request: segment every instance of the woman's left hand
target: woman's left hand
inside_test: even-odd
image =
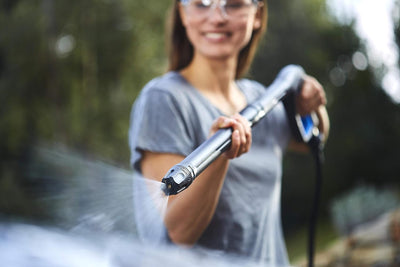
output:
[[[325,106],[327,102],[325,92],[321,84],[314,78],[310,76],[305,76],[303,85],[296,98],[296,108],[298,113],[303,116],[311,113],[317,111],[320,106]]]

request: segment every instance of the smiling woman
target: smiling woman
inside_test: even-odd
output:
[[[222,58],[229,57],[233,59],[232,63],[236,63],[237,55],[240,51],[249,41],[252,35],[252,31],[261,28],[261,15],[258,8],[258,1],[245,0],[221,1],[206,1],[208,5],[204,4],[199,4],[203,1],[193,0],[195,1],[187,1],[183,6],[183,12],[181,7],[180,15],[187,34],[192,43],[195,43],[198,52],[194,57],[202,55],[209,56],[217,59]]]
[[[280,197],[283,155],[291,141],[291,134],[283,105],[280,103],[252,130],[247,120],[239,114],[242,109],[260,97],[267,88],[255,81],[242,78],[249,67],[260,39],[266,27],[267,10],[265,1],[247,0],[182,0],[173,2],[169,39],[170,43],[169,70],[165,75],[155,78],[145,86],[133,106],[129,136],[132,156],[131,163],[136,172],[147,178],[160,182],[169,169],[180,162],[211,135],[222,128],[232,128],[231,146],[206,169],[185,191],[169,197],[163,221],[165,227],[164,240],[175,244],[205,248],[246,257],[273,266],[285,266],[289,264],[282,234],[280,218]],[[321,133],[328,134],[328,120],[324,105],[326,101],[323,87],[314,79],[305,75],[302,89],[296,97],[297,112],[305,115],[315,111],[319,117]]]
[[[169,62],[169,70],[179,70],[185,67],[191,62],[193,55],[193,47],[188,38],[189,33],[186,35],[186,28],[182,22],[181,13],[184,17],[182,10],[181,2],[187,12],[191,12],[187,8],[192,5],[197,4],[196,10],[203,8],[204,10],[202,14],[215,15],[216,19],[220,19],[226,22],[230,16],[225,11],[227,3],[226,1],[206,1],[196,0],[197,1],[186,0],[180,1],[175,1],[173,12],[170,23],[170,27]],[[251,41],[240,51],[235,78],[239,78],[245,74],[253,58],[259,41],[266,28],[267,14],[267,8],[263,1],[236,0],[234,1],[227,1],[232,5],[237,2],[242,3],[253,3],[245,8],[241,8],[240,16],[233,19],[237,21],[238,17],[247,20],[246,16],[242,17],[245,9],[247,16],[253,10],[257,11],[260,25],[255,28],[251,35]],[[197,16],[198,24],[208,16],[200,16],[200,20]],[[222,29],[221,24],[214,31],[218,30],[221,34]],[[214,33],[209,33],[209,37],[211,35]],[[218,32],[213,32],[217,34]]]

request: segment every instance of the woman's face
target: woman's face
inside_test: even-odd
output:
[[[208,7],[208,12],[200,15],[189,10],[187,6],[179,5],[180,9],[180,15],[188,37],[194,48],[195,55],[213,59],[220,59],[222,60],[234,57],[236,58],[243,47],[247,45],[251,37],[253,30],[260,28],[261,24],[260,12],[256,5],[252,4],[246,11],[239,16],[232,16],[224,10],[224,8],[219,6],[219,3],[226,0],[216,0],[214,8]],[[201,3],[203,1],[197,0],[193,0]]]

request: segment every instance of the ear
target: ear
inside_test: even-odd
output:
[[[257,30],[261,28],[262,22],[262,9],[265,7],[263,6],[258,8],[255,14],[255,16],[253,24],[253,30]]]

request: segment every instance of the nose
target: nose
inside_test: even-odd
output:
[[[219,22],[221,21],[225,21],[227,20],[227,16],[224,4],[224,1],[215,1],[213,4],[209,14],[209,18],[210,20]]]

